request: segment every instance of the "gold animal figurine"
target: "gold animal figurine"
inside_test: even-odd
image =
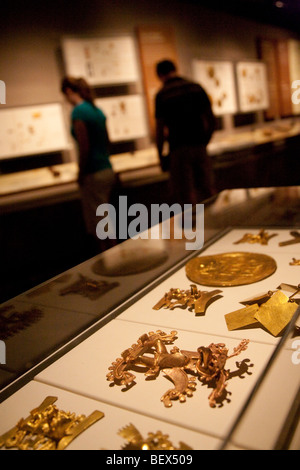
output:
[[[177,336],[177,331],[171,331],[169,335],[159,330],[141,336],[136,343],[122,353],[109,369],[106,379],[120,385],[130,386],[136,378],[130,370],[136,370],[137,366],[143,366],[148,369],[145,374],[146,377],[156,378],[161,371],[173,382],[175,387],[167,391],[160,399],[166,407],[172,407],[172,401],[177,399],[181,402],[186,402],[186,396],[191,397],[196,388],[196,380],[197,376],[203,383],[213,386],[213,390],[209,397],[209,405],[215,408],[217,399],[220,398],[226,386],[226,381],[229,376],[229,371],[225,369],[226,362],[230,358],[238,355],[247,348],[249,340],[243,340],[234,350],[232,354],[228,356],[228,350],[224,343],[211,344],[207,347],[201,346],[195,351],[182,350],[175,346],[168,352],[166,345],[172,344]]]

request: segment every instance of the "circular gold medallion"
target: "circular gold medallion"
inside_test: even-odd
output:
[[[276,271],[277,267],[275,260],[267,255],[257,253],[239,252],[231,252],[214,255],[202,256],[190,260],[186,265],[186,275],[193,282],[207,286],[228,287],[250,284],[265,279]]]

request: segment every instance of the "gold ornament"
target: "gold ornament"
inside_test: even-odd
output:
[[[279,243],[279,246],[288,246],[294,244],[300,243],[300,233],[296,231],[291,231],[290,234],[293,238],[290,240],[289,240],[282,242]]]
[[[292,258],[292,260],[289,264],[292,266],[300,266],[300,259]]]
[[[196,351],[181,350],[175,346],[168,352],[166,345],[174,342],[177,332],[172,330],[169,335],[159,330],[141,336],[136,343],[122,353],[109,369],[106,379],[119,385],[131,386],[136,378],[130,370],[136,370],[139,365],[148,369],[145,374],[146,377],[157,378],[161,370],[172,381],[175,387],[167,391],[160,399],[166,407],[172,407],[172,400],[186,401],[186,396],[192,397],[196,387],[196,376],[201,381],[212,386],[213,390],[209,396],[209,406],[215,407],[218,399],[220,399],[226,387],[226,381],[229,376],[229,370],[225,370],[226,361],[247,349],[249,340],[243,340],[234,350],[233,354],[228,355],[228,350],[224,343],[211,344],[207,347],[200,346]]]
[[[101,280],[101,281],[94,280],[80,274],[79,276],[79,280],[76,281],[69,286],[65,288],[60,291],[60,295],[62,296],[70,294],[78,294],[91,300],[96,300],[103,295],[115,287],[116,287],[120,284],[116,282],[109,283],[106,281]]]
[[[39,308],[35,307],[27,308],[23,309],[19,307],[16,309],[14,305],[10,304],[4,306],[0,308],[0,338],[4,340],[13,336],[23,330],[27,328],[40,320],[43,316],[43,311]]]
[[[186,265],[186,275],[193,282],[207,286],[225,287],[245,285],[257,282],[270,276],[276,271],[277,267],[275,260],[271,257],[267,255],[257,253],[237,252],[230,252],[220,254],[197,257],[190,260]]]
[[[261,326],[271,333],[274,336],[278,336],[289,323],[298,307],[297,302],[292,298],[299,292],[299,288],[292,296],[288,297],[285,294],[279,290],[274,292],[270,291],[266,294],[253,299],[250,301],[240,302],[246,305],[245,307],[225,315],[225,320],[229,331],[235,330],[240,328],[254,326]]]
[[[193,449],[182,442],[179,442],[179,447],[174,447],[167,434],[163,434],[160,430],[155,433],[149,432],[147,438],[144,438],[138,430],[133,424],[129,424],[120,430],[118,434],[125,439],[127,443],[121,450],[191,450]]]
[[[188,308],[193,311],[194,310],[196,314],[204,314],[206,310],[208,302],[214,297],[218,294],[222,292],[221,290],[214,290],[210,292],[205,291],[201,291],[197,289],[196,285],[193,284],[189,290],[181,290],[177,288],[171,288],[158,303],[154,305],[153,309],[158,310],[163,307],[167,309],[173,310],[177,307]]]
[[[233,243],[235,244],[246,243],[255,244],[253,243],[258,243],[262,245],[267,245],[269,240],[274,237],[278,235],[277,234],[273,234],[269,235],[264,229],[261,229],[258,234],[254,235],[253,234],[247,233],[239,240],[235,242]]]
[[[16,426],[6,433],[0,436],[0,448],[4,447],[7,449],[16,448],[20,450],[63,450],[81,433],[97,421],[104,417],[103,413],[99,411],[95,411],[88,417],[81,415],[77,416],[73,413],[61,411],[53,404],[58,398],[49,396],[42,403],[39,407],[31,411],[29,416],[25,419],[21,419]]]

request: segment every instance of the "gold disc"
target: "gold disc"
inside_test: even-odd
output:
[[[277,267],[275,260],[267,255],[257,253],[239,252],[231,252],[214,255],[197,257],[190,260],[186,265],[186,275],[193,282],[207,286],[226,287],[244,285],[254,283],[264,279],[271,275],[276,271]]]

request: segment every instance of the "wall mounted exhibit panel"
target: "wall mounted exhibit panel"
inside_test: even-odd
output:
[[[95,101],[96,105],[103,111],[107,118],[107,127],[110,140],[114,142],[136,139],[148,136],[148,128],[145,108],[142,95],[125,95],[123,96],[104,98],[100,98]]]
[[[15,108],[5,108],[0,111],[0,159],[4,159],[24,156],[41,154],[65,150],[71,146],[68,141],[62,108],[61,104],[46,104],[42,105],[27,106]]]
[[[194,78],[206,91],[210,97],[215,115],[233,114],[237,112],[237,103],[235,87],[234,70],[232,63],[225,61],[213,61],[193,60],[193,72]]]
[[[256,62],[239,62],[236,66],[239,103],[240,112],[249,112],[263,110],[269,108],[269,102],[266,67],[264,63]]]
[[[83,39],[77,38],[63,39],[62,46],[66,73],[73,76],[85,78],[91,86],[100,85],[108,85],[135,82],[139,78],[135,47],[133,37],[125,37],[97,38],[89,38]]]

